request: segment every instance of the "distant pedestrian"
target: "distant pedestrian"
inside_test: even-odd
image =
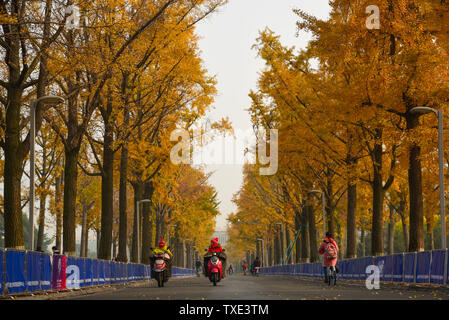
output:
[[[59,249],[55,246],[53,246],[52,249],[52,253],[55,255],[59,255],[60,253]]]
[[[228,273],[230,276],[233,272],[233,268],[231,263],[228,269]]]

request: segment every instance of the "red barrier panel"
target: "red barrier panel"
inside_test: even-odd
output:
[[[66,272],[67,266],[67,257],[63,255],[53,255],[52,278],[52,284],[51,286],[53,290],[66,290],[66,280],[67,276]]]

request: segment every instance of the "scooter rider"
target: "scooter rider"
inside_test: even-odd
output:
[[[170,257],[171,258],[167,261],[167,265],[168,277],[171,277],[172,273],[172,258],[173,256],[171,252],[167,247],[163,238],[161,238],[158,244],[158,248],[154,249],[151,257],[150,258],[151,270],[155,269],[154,268],[154,264],[155,260],[154,255],[156,254],[163,253],[167,253]],[[152,277],[154,277],[153,272],[152,270]]]
[[[255,268],[258,267],[260,268],[261,264],[259,257],[256,257],[255,261],[253,262],[253,266],[252,273],[254,273],[255,272]]]
[[[208,249],[206,254],[204,257],[204,266],[203,271],[204,269],[204,274],[207,278],[207,270],[208,262],[211,257],[211,253],[218,253],[218,257],[221,259],[222,263],[222,268],[225,272],[222,272],[222,278],[225,278],[226,262],[226,255],[223,251],[223,249],[219,243],[217,238],[215,238],[211,240],[211,244]]]

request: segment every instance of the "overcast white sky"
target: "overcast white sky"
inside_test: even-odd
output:
[[[256,88],[258,74],[263,68],[263,61],[257,58],[255,50],[251,49],[260,31],[268,27],[280,36],[283,44],[303,49],[311,38],[305,33],[296,38],[296,25],[297,17],[291,10],[295,8],[299,8],[319,18],[327,18],[330,10],[327,0],[229,0],[228,4],[217,13],[202,22],[198,25],[197,31],[201,37],[200,46],[205,66],[212,75],[216,75],[218,82],[218,95],[215,105],[215,110],[209,113],[209,117],[212,121],[216,121],[223,117],[229,117],[235,129],[246,130],[251,127],[249,115],[245,110],[250,106],[249,91]],[[242,165],[214,165],[208,166],[208,170],[215,172],[210,181],[217,189],[221,203],[220,208],[222,215],[217,220],[217,230],[226,230],[226,218],[229,213],[237,211],[231,200],[233,195],[239,190],[242,182]]]

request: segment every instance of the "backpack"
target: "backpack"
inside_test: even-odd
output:
[[[334,245],[330,242],[327,242],[324,249],[325,250],[326,256],[327,259],[332,260],[336,258],[337,258],[337,251]]]

